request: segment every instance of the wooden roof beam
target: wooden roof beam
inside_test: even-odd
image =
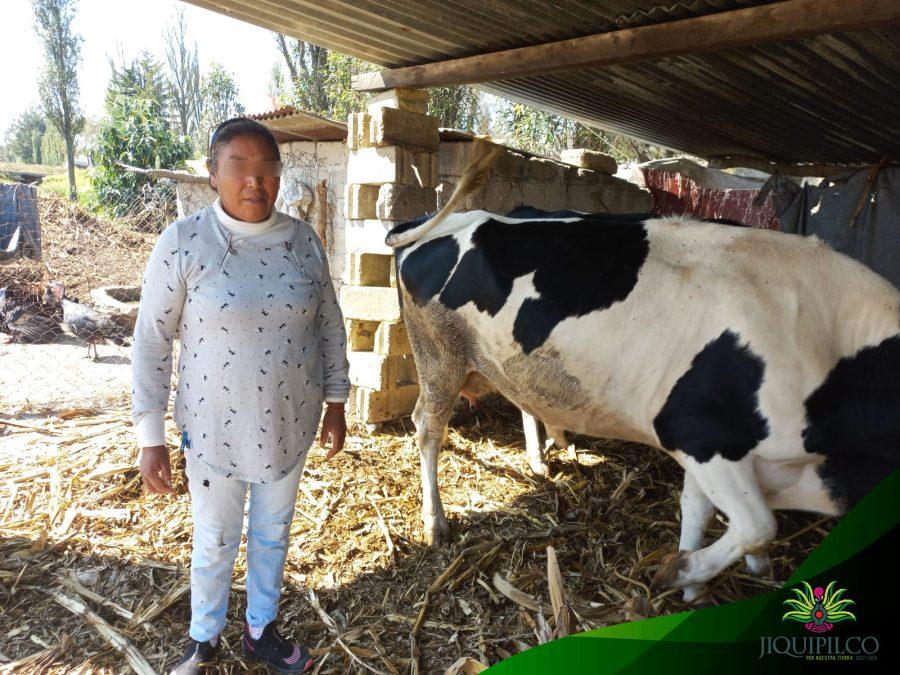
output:
[[[554,42],[468,57],[356,75],[351,88],[358,91],[377,91],[399,87],[417,88],[486,82],[561,71],[612,65],[803,38],[820,34],[881,27],[900,23],[900,2],[893,0],[784,0],[776,3]]]

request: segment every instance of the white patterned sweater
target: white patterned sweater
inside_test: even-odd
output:
[[[346,401],[349,391],[346,335],[323,247],[310,225],[277,212],[263,230],[249,235],[221,223],[230,219],[217,203],[168,226],[153,248],[145,271],[132,351],[132,412],[139,445],[162,444],[148,439],[147,427],[159,428],[148,436],[161,436],[170,390],[174,338],[181,340],[173,418],[178,428],[187,434],[191,444],[185,449],[221,475],[256,483],[270,483],[289,473],[306,454],[315,437],[324,400]]]

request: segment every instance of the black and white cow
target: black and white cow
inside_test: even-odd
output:
[[[680,551],[664,560],[654,582],[659,586],[684,587],[686,599],[696,597],[703,584],[742,556],[755,574],[768,570],[767,548],[777,531],[773,509],[797,509],[839,515],[900,464],[900,292],[877,274],[813,238],[684,219],[646,215],[555,213],[500,216],[480,211],[453,214],[457,194],[439,215],[399,225],[388,234],[387,243],[395,248],[403,312],[418,367],[421,392],[413,415],[421,457],[425,536],[434,543],[449,535],[436,476],[438,452],[453,405],[470,377],[483,377],[521,409],[552,426],[589,435],[635,441],[666,450],[685,470]],[[728,517],[727,532],[710,546],[700,548],[705,528],[716,507]],[[456,189],[463,197],[471,182]]]

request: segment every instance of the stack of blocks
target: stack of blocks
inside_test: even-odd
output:
[[[348,255],[347,283],[341,290],[341,305],[347,324],[351,385],[350,409],[366,424],[376,424],[410,414],[418,396],[417,375],[409,341],[401,316],[393,251],[384,242],[386,234],[395,224],[435,211],[438,180],[439,119],[426,115],[427,93],[421,90],[393,89],[374,96],[366,113],[354,113],[349,117],[346,210],[346,244]]]

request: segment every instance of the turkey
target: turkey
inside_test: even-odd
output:
[[[58,320],[54,316],[52,308],[39,301],[39,294],[29,291],[27,287],[21,284],[12,284],[0,290],[0,330],[10,335],[10,342],[32,344],[53,342],[63,332]]]
[[[129,336],[127,330],[105,315],[87,306],[66,298],[64,284],[58,281],[54,281],[49,284],[47,293],[48,299],[52,296],[61,309],[63,322],[74,335],[88,344],[88,357],[90,357],[92,345],[94,349],[94,361],[98,360],[97,344],[110,342],[120,346],[129,346],[128,340]]]

